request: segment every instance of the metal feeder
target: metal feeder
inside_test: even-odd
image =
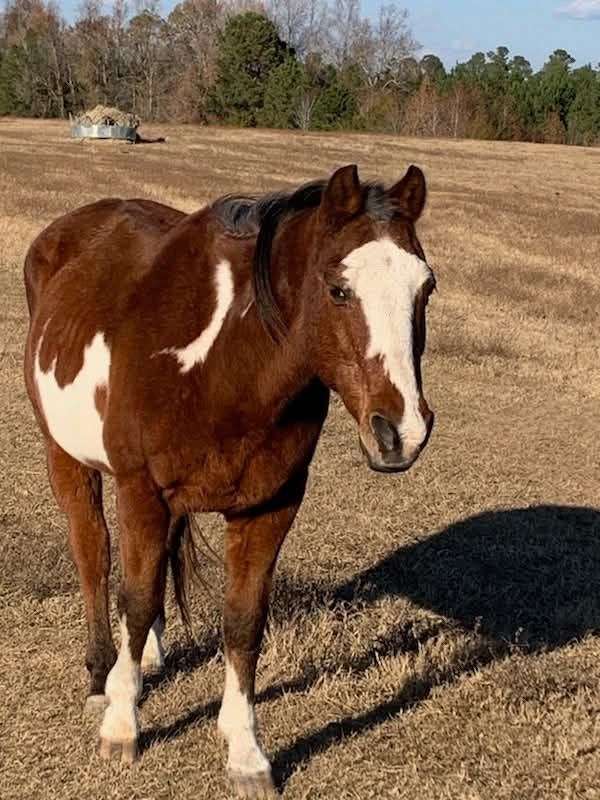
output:
[[[91,139],[114,139],[135,142],[137,133],[135,127],[116,125],[93,125],[87,126],[79,124],[74,124],[71,128],[71,134],[72,138]]]

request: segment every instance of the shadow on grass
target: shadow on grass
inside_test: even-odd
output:
[[[177,675],[184,674],[189,674],[215,657],[221,648],[221,636],[213,632],[201,641],[191,641],[177,645],[166,653],[164,666],[159,673],[152,673],[144,675],[142,692],[139,702],[140,707],[144,704],[151,692]]]
[[[555,647],[600,628],[600,511],[583,507],[539,506],[484,513],[461,521],[436,534],[406,548],[400,548],[378,563],[336,588],[333,593],[334,600],[373,602],[385,596],[404,596],[419,605],[456,620],[465,628],[475,629],[500,642],[515,643],[530,649]]]
[[[555,648],[600,630],[600,512],[589,508],[542,506],[485,513],[459,522],[421,542],[396,550],[380,562],[333,589],[331,596],[334,604],[342,602],[368,604],[386,596],[405,596],[418,605],[450,618],[461,627],[482,634],[482,646],[461,655],[460,662],[434,673],[431,681],[410,681],[392,698],[365,711],[333,721],[297,740],[274,756],[273,767],[278,784],[281,788],[294,771],[314,755],[325,751],[348,736],[367,731],[425,699],[435,687],[492,662],[517,646],[529,653]]]
[[[323,752],[349,735],[365,732],[426,698],[434,688],[488,663],[518,647],[528,652],[551,649],[600,630],[600,512],[586,507],[540,506],[485,513],[459,522],[415,544],[395,550],[384,559],[337,586],[281,581],[274,608],[274,619],[286,619],[286,612],[310,614],[348,604],[366,608],[383,597],[401,596],[450,620],[457,627],[477,633],[477,640],[453,662],[403,686],[397,694],[374,707],[328,723],[276,753],[272,765],[278,785],[282,787],[293,772],[315,754]],[[257,697],[257,701],[274,699],[288,692],[306,692],[324,673],[342,668],[355,673],[370,669],[380,658],[418,649],[445,628],[442,621],[419,634],[402,627],[391,629],[375,648],[327,669],[310,668],[293,680],[267,688]],[[194,710],[172,725],[146,732],[144,743],[175,738],[202,719],[216,715],[219,703],[214,701]]]

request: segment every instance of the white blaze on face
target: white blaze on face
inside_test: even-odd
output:
[[[34,365],[35,378],[44,416],[52,438],[72,457],[83,462],[96,462],[111,467],[105,448],[103,438],[103,422],[95,403],[95,393],[98,388],[108,386],[110,366],[110,352],[102,332],[98,332],[85,348],[83,356],[83,366],[72,382],[61,387],[55,379],[56,358],[47,372],[42,371],[39,360],[39,349],[45,332],[41,337]]]
[[[231,265],[226,259],[217,264],[215,275],[215,282],[217,297],[217,304],[208,327],[195,339],[184,348],[169,348],[164,351],[175,355],[180,364],[180,371],[185,374],[196,365],[204,362],[221,329],[234,297],[234,284]]]
[[[414,305],[417,294],[431,273],[426,263],[415,255],[401,249],[388,237],[366,243],[352,252],[342,261],[346,268],[343,274],[349,286],[360,301],[369,333],[368,358],[380,358],[392,384],[401,393],[404,403],[404,411],[399,433],[403,441],[410,449],[421,445],[426,435],[426,426],[419,408],[419,396],[413,358],[413,321]]]
[[[218,728],[228,741],[228,758],[227,767],[233,773],[240,775],[253,775],[270,772],[270,765],[257,742],[255,732],[255,719],[254,710],[246,695],[241,692],[237,675],[233,665],[226,661],[226,677],[224,694],[218,721]]]

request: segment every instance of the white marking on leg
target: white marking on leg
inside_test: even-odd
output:
[[[147,671],[159,671],[164,665],[164,651],[162,646],[161,637],[164,631],[164,626],[161,619],[157,618],[154,622],[148,634],[142,655],[141,664],[142,670]]]
[[[105,693],[109,703],[105,713],[100,732],[101,739],[111,742],[119,743],[136,741],[139,732],[136,706],[141,690],[141,673],[140,666],[132,658],[130,650],[126,618],[125,614],[120,620],[121,638],[121,643],[118,657],[106,680]]]
[[[89,695],[86,699],[83,712],[85,716],[89,716],[100,720],[107,707],[108,700],[104,694],[96,694],[94,695]]]
[[[270,773],[270,765],[257,742],[255,731],[255,717],[253,707],[246,696],[240,690],[238,677],[233,665],[226,661],[226,677],[224,694],[218,720],[218,728],[228,741],[228,756],[227,767],[230,772],[248,776],[260,773]]]
[[[217,295],[217,304],[210,323],[199,336],[186,346],[182,348],[167,348],[160,352],[173,354],[179,361],[181,373],[187,373],[197,364],[202,364],[205,360],[221,329],[234,297],[234,284],[230,261],[223,260],[216,266],[215,280]]]
[[[413,318],[415,299],[426,280],[431,277],[431,271],[426,263],[415,255],[401,249],[388,237],[374,240],[352,251],[343,261],[346,268],[343,274],[350,287],[361,302],[370,338],[366,358],[380,357],[391,382],[401,394],[404,402],[404,411],[398,434],[409,447],[417,447],[422,444],[427,432],[426,425],[419,407],[419,396],[413,360]]]
[[[108,386],[110,366],[110,352],[102,332],[98,332],[85,348],[83,356],[83,366],[72,382],[62,387],[58,385],[55,377],[56,359],[52,363],[49,370],[45,372],[40,368],[39,351],[44,333],[40,339],[34,366],[35,378],[45,419],[52,438],[72,457],[83,462],[96,462],[110,467],[110,462],[103,442],[103,422],[95,403],[95,395],[97,388]]]

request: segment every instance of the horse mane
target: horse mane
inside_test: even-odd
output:
[[[262,196],[226,195],[218,199],[211,205],[211,209],[230,234],[241,237],[257,236],[253,262],[253,287],[258,313],[266,329],[275,341],[281,341],[287,333],[287,327],[274,295],[271,277],[271,257],[273,242],[281,224],[287,219],[304,210],[315,208],[319,206],[328,181],[320,180],[305,184],[290,192],[276,192]],[[363,211],[377,222],[389,222],[395,214],[395,208],[381,183],[367,183],[363,185],[364,200]]]

